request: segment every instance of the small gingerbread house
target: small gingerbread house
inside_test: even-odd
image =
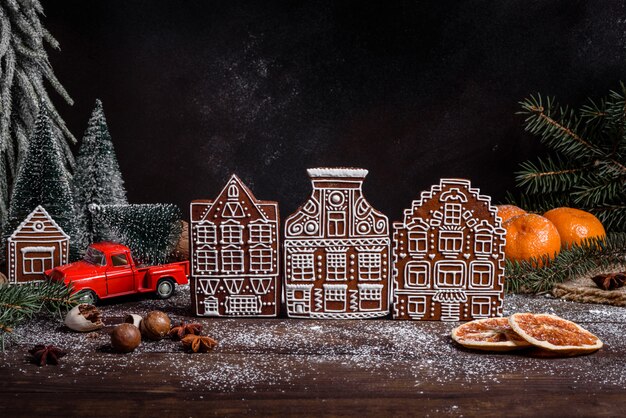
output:
[[[357,319],[385,316],[389,311],[389,288],[391,272],[389,226],[387,217],[373,208],[363,196],[362,185],[368,170],[353,168],[318,168],[307,170],[313,185],[312,195],[306,203],[285,221],[284,257],[285,261],[285,300],[289,317],[304,318]]]
[[[67,263],[69,255],[69,237],[42,206],[37,206],[18,227],[8,239],[8,256],[7,260],[8,268],[8,279],[10,284],[19,284],[44,279],[43,273],[47,270]]]
[[[480,195],[478,188],[472,188],[468,180],[442,179],[439,184],[432,187],[430,191],[422,193],[420,199],[413,201],[412,207],[404,212],[404,221],[394,223],[393,245],[394,249],[394,318],[401,319],[458,321],[502,315],[504,288],[504,255],[505,233],[495,207],[491,205],[489,196]]]
[[[279,222],[278,203],[269,201],[259,201],[237,176],[233,175],[215,200],[195,200],[190,205],[191,230],[190,235],[191,276],[191,296],[196,316],[251,317],[271,317],[277,315],[280,307],[279,256]]]

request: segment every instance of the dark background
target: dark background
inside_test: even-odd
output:
[[[76,136],[81,137],[96,98],[102,99],[131,203],[168,202],[177,203],[186,214],[189,200],[215,197],[230,174],[237,173],[260,199],[279,200],[283,218],[306,200],[310,187],[305,168],[319,166],[357,166],[371,170],[364,187],[369,201],[393,220],[425,189],[442,177],[466,177],[499,202],[513,186],[518,163],[544,152],[536,137],[523,132],[518,102],[534,92],[557,96],[560,101],[578,106],[588,97],[599,97],[625,79],[626,7],[619,1],[471,1],[353,2],[315,1],[302,2],[166,1],[75,1],[44,1],[44,24],[61,43],[62,52],[50,51],[55,73],[75,100],[75,106],[64,105],[60,97],[53,97],[69,126]]]

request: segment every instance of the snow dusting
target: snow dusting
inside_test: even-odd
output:
[[[230,392],[238,390],[281,391],[306,390],[305,382],[314,382],[321,387],[334,379],[356,379],[354,384],[365,384],[355,376],[366,374],[381,387],[399,380],[409,382],[410,390],[419,392],[420,387],[442,386],[454,382],[463,386],[483,384],[487,391],[491,385],[508,382],[512,370],[524,370],[524,378],[530,380],[554,377],[566,378],[574,386],[590,383],[611,387],[626,388],[626,368],[617,360],[625,350],[626,310],[618,307],[581,304],[543,297],[509,295],[505,300],[505,314],[516,312],[552,313],[579,323],[602,339],[606,345],[601,351],[590,356],[552,359],[538,358],[526,353],[504,354],[486,354],[473,352],[459,347],[452,342],[448,334],[458,323],[418,322],[383,320],[353,321],[273,319],[268,320],[191,318],[188,286],[183,288],[169,301],[136,298],[102,306],[106,329],[86,334],[74,333],[65,328],[60,320],[35,320],[15,330],[16,342],[10,343],[5,353],[1,354],[0,375],[41,374],[50,379],[60,378],[80,380],[84,376],[99,376],[103,382],[122,381],[125,375],[133,374],[153,385],[180,386],[194,393],[198,389],[215,392]],[[182,351],[181,343],[167,340],[156,342],[144,341],[135,352],[125,355],[111,352],[108,331],[128,313],[144,314],[158,308],[169,314],[173,322],[192,320],[204,324],[204,333],[217,339],[220,345],[212,352],[205,354],[188,354]],[[27,349],[38,343],[53,344],[67,350],[68,354],[54,372],[29,363]]]

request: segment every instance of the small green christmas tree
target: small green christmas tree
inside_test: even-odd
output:
[[[30,145],[18,172],[13,190],[7,223],[3,236],[3,247],[6,242],[6,239],[32,211],[39,205],[43,206],[58,224],[71,238],[74,234],[73,219],[73,201],[69,181],[69,176],[63,164],[63,158],[49,116],[47,107],[45,103],[41,103],[34,130],[29,140]]]
[[[611,91],[607,97],[597,101],[591,100],[578,111],[560,106],[551,98],[545,98],[539,95],[533,96],[521,102],[522,109],[521,114],[526,115],[524,124],[527,131],[539,136],[541,140],[554,153],[534,162],[523,163],[517,175],[517,184],[524,191],[519,200],[509,195],[509,200],[528,210],[542,212],[558,206],[574,207],[591,212],[601,220],[607,230],[625,232],[626,227],[626,88],[622,83],[619,91]]]
[[[119,242],[128,246],[132,251],[136,260],[148,264],[159,264],[167,262],[179,239],[182,227],[180,210],[174,204],[135,204],[131,205],[91,205],[96,240]]]
[[[81,254],[96,239],[89,205],[123,205],[127,203],[126,193],[105,117],[101,101],[97,99],[78,153],[72,184],[77,229],[74,241]]]

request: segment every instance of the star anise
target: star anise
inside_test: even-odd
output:
[[[28,352],[33,356],[35,361],[39,366],[43,366],[47,364],[57,365],[60,358],[66,355],[66,352],[52,345],[48,345],[38,344]]]
[[[626,285],[626,272],[619,272],[617,273],[613,273],[601,274],[591,278],[596,284],[600,288],[604,290],[613,290],[621,287]]]
[[[217,346],[218,342],[212,338],[207,336],[202,336],[190,334],[181,339],[181,341],[186,350],[195,353],[202,353],[207,352]]]
[[[202,325],[197,323],[193,323],[185,324],[184,322],[180,322],[179,326],[173,326],[168,334],[172,339],[177,340],[181,340],[187,335],[199,335],[202,330]]]

